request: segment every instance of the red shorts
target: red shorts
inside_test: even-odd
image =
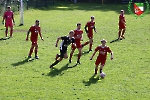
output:
[[[72,45],[73,50],[74,49],[78,48],[82,48],[82,44],[81,44],[80,40],[75,40],[76,47],[75,45]]]
[[[119,29],[123,29],[127,27],[126,26],[122,24],[120,24],[119,27]]]
[[[9,27],[12,28],[13,27],[13,23],[9,22],[10,23],[6,22],[5,25],[5,27]]]
[[[38,44],[37,39],[31,39],[32,45],[34,45]]]
[[[87,35],[89,39],[93,38],[93,33],[88,33],[88,35]]]
[[[106,61],[106,59],[100,59],[100,57],[97,57],[96,62],[95,60],[95,65],[100,65],[98,64],[102,63],[100,64],[104,66]]]

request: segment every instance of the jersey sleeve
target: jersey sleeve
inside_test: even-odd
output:
[[[112,52],[110,48],[108,46],[107,48],[107,52],[111,53]]]
[[[95,52],[97,52],[99,50],[99,46],[95,48]]]
[[[33,29],[33,26],[31,26],[29,30],[30,31],[34,30]]]
[[[61,37],[62,40],[65,40],[66,38],[66,36]]]

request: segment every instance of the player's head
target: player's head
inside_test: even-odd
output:
[[[124,10],[121,10],[121,14],[124,14]]]
[[[77,23],[77,28],[80,29],[81,27],[81,23]]]
[[[7,6],[7,10],[10,10],[11,8],[11,6]]]
[[[94,18],[96,17],[92,16],[91,17],[91,21],[94,21]]]
[[[72,37],[74,36],[74,31],[72,29],[69,33],[69,36]]]
[[[101,43],[103,46],[108,42],[104,39],[102,39],[101,42]]]
[[[39,20],[36,20],[35,23],[36,26],[39,26],[40,22]]]

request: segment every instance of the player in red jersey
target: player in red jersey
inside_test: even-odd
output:
[[[118,39],[120,39],[120,37],[124,38],[125,40],[124,34],[126,30],[126,22],[124,14],[124,10],[121,10],[121,13],[119,17],[119,26]]]
[[[5,33],[7,39],[8,30],[8,27],[10,27],[10,37],[12,37],[13,31],[13,24],[15,24],[13,11],[11,11],[11,7],[9,6],[7,6],[7,10],[8,11],[4,12],[2,23],[3,25],[4,23],[4,19],[5,21],[5,26],[6,28]]]
[[[82,45],[80,41],[82,40],[82,36],[83,32],[81,29],[81,23],[77,23],[77,29],[74,30],[74,32],[75,44],[72,44],[71,48],[72,50],[70,54],[69,62],[71,63],[72,56],[76,48],[77,48],[79,53],[78,52],[78,57],[77,62],[78,64],[82,64],[80,63],[80,59],[82,52]]]
[[[90,40],[86,42],[81,46],[84,46],[90,43],[89,50],[90,51],[92,51],[93,39],[93,29],[96,33],[97,32],[95,26],[94,16],[91,16],[91,21],[87,22],[85,26],[85,30],[89,39]],[[87,28],[88,28],[88,29],[87,30]]]
[[[107,56],[107,52],[110,53],[111,53],[111,61],[113,58],[113,53],[109,47],[107,45],[106,47],[106,42],[108,42],[104,39],[102,40],[101,41],[101,45],[97,47],[96,48],[91,58],[89,59],[92,60],[97,51],[98,53],[99,51],[99,54],[96,60],[95,65],[95,74],[97,74],[99,64],[101,63],[100,68],[100,73],[102,73],[102,70],[105,64]]]
[[[28,58],[31,59],[31,57],[34,47],[35,49],[35,58],[38,59],[39,58],[37,54],[38,50],[38,41],[37,43],[38,37],[38,33],[40,35],[41,39],[41,40],[45,41],[44,40],[41,33],[41,29],[39,25],[40,24],[39,20],[36,20],[35,23],[35,25],[31,26],[27,33],[26,41],[28,41],[29,34],[31,31],[31,34],[30,39],[32,43],[29,54],[28,53]]]

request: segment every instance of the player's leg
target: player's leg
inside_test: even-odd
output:
[[[118,35],[118,39],[120,39],[122,29],[119,27]]]
[[[8,26],[6,26],[5,33],[6,38],[8,34]]]
[[[60,54],[56,54],[55,60],[57,60],[60,56]]]
[[[90,42],[89,51],[92,51],[93,39],[91,36],[89,40]]]
[[[56,60],[53,64],[50,65],[50,68],[52,68],[57,64],[63,59],[61,56],[60,58]]]
[[[95,62],[95,74],[97,74],[99,63],[100,65],[100,61],[99,57],[98,57]]]
[[[121,37],[125,39],[124,35],[126,30],[126,28],[123,28]]]
[[[101,63],[100,68],[100,73],[102,73],[103,68],[105,64],[105,61],[107,60],[103,60],[99,63]]]
[[[31,58],[31,56],[33,52],[33,50],[35,46],[34,42],[32,42],[32,44],[30,48],[29,55],[28,53],[28,58]]]
[[[71,46],[71,50],[69,59],[69,63],[71,63],[71,60],[74,52],[76,48],[75,44],[72,44]]]
[[[12,37],[13,31],[13,27],[10,27],[10,37]]]
[[[60,55],[59,59],[55,60],[55,61],[51,66],[50,64],[50,68],[54,68],[52,67],[54,66],[60,62],[64,57],[66,57],[65,53],[66,51],[67,50],[62,50],[64,49],[60,50]]]
[[[78,56],[77,63],[80,64],[81,64],[80,60],[82,53],[82,48],[78,48]]]
[[[38,59],[39,59],[37,52],[38,54],[38,43],[35,43],[35,52],[34,50],[35,54],[35,58]]]

